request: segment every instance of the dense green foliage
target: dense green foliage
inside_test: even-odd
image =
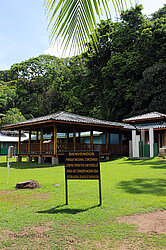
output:
[[[17,163],[10,158],[9,184],[6,184],[6,157],[0,157],[0,170],[1,174],[0,193],[1,206],[0,207],[0,248],[22,249],[24,245],[26,249],[165,249],[166,239],[166,235],[157,233],[153,226],[151,233],[145,233],[137,232],[137,227],[133,225],[124,223],[117,223],[116,217],[125,215],[138,214],[162,210],[166,210],[166,181],[165,177],[166,161],[157,159],[133,161],[122,159],[101,163],[102,198],[103,204],[99,207],[98,180],[68,180],[69,194],[69,205],[65,206],[65,195],[64,166],[46,166],[40,165],[34,162],[30,163],[25,162]],[[37,180],[41,186],[41,189],[29,190],[16,190],[15,185],[19,182],[28,180],[31,179]],[[155,223],[160,226],[161,219]]]
[[[7,71],[0,71],[0,113],[5,114],[11,108],[15,108],[19,109],[26,119],[52,113],[61,110],[68,111],[83,115],[91,116],[103,119],[117,120],[118,121],[128,116],[149,111],[156,111],[166,113],[165,97],[166,85],[165,77],[166,73],[166,13],[166,5],[161,9],[148,18],[142,14],[142,8],[140,5],[121,13],[121,19],[115,22],[110,20],[102,21],[98,27],[98,52],[87,53],[79,57],[61,59],[48,55],[42,55],[14,65]],[[93,39],[87,48],[91,48]]]
[[[153,66],[156,63],[161,62],[165,63],[166,45],[166,19],[162,16],[159,18],[153,20],[153,21],[142,15],[141,11],[143,7],[137,6],[121,14],[121,21],[114,23],[109,20],[102,22],[99,26],[98,33],[99,31],[99,54],[94,54],[88,61],[88,68],[90,69],[89,80],[93,79],[94,84],[98,91],[99,95],[97,96],[100,107],[100,117],[113,120],[120,120],[131,113],[134,113],[132,107],[135,100],[135,95],[139,89],[135,90],[135,86],[142,77],[143,72],[149,67]],[[150,111],[161,111],[166,113],[166,105],[164,108],[160,102],[160,105],[155,105],[151,108],[149,107]],[[151,82],[151,89],[155,88],[154,82]],[[142,113],[142,107],[137,112]],[[161,87],[166,88],[166,83]],[[148,100],[145,106],[149,106]],[[164,8],[166,13],[166,4]]]
[[[160,112],[161,112],[165,113],[166,109],[166,64],[161,64],[158,63],[148,68],[143,72],[143,76],[139,82],[135,84],[135,92],[136,94],[134,99],[133,114],[139,114],[140,110],[145,113],[150,111],[152,110],[156,110],[156,107],[160,107]]]
[[[26,120],[25,119],[21,112],[20,113],[19,109],[15,108],[10,108],[6,113],[6,114],[2,119],[2,124],[9,124],[16,123],[22,121]]]

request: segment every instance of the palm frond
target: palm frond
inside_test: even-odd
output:
[[[87,50],[87,45],[90,41],[92,49],[97,49],[97,20],[101,20],[103,13],[107,16],[107,18],[111,16],[108,1],[110,0],[45,0],[45,4],[49,21],[48,26],[50,29],[50,41],[56,41],[61,37],[61,45],[64,46],[64,53],[69,47],[70,51],[75,47],[75,54],[79,54]],[[112,0],[113,7],[117,13],[121,11],[123,7],[123,3],[125,4],[127,0]]]

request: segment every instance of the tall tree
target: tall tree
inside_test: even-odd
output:
[[[16,86],[16,85],[15,81],[11,80],[11,74],[10,70],[6,71],[0,71],[0,111],[1,113],[5,113],[9,108],[13,108],[16,107],[17,103]]]
[[[166,64],[162,63],[158,63],[151,66],[144,71],[142,77],[139,82],[135,85],[135,93],[133,109],[131,115],[134,114],[142,114],[148,112],[157,111],[162,113],[166,113]]]
[[[68,81],[68,77],[63,75],[64,68],[67,68],[63,60],[61,60],[53,56],[45,55],[41,55],[41,56],[34,58],[28,60],[19,64],[15,64],[11,67],[11,71],[13,75],[17,75],[17,82],[16,93],[19,97],[19,103],[17,104],[21,111],[25,116],[26,118],[35,117],[40,115],[44,115],[55,111],[60,110],[63,105],[62,93],[61,93],[64,83]]]
[[[6,113],[6,114],[2,119],[2,123],[3,125],[15,123],[20,122],[25,120],[25,118],[19,110],[19,109],[16,108],[13,108],[9,109]]]
[[[121,21],[114,23],[109,20],[103,22],[99,25],[98,32],[99,35],[98,40],[99,53],[93,54],[88,59],[89,77],[89,81],[94,83],[95,88],[98,93],[97,98],[100,109],[99,116],[101,118],[113,120],[120,120],[131,112],[133,104],[135,92],[135,84],[141,79],[143,71],[157,62],[165,62],[165,41],[166,33],[165,24],[163,18],[152,21],[142,14],[142,7],[140,5],[121,13]]]

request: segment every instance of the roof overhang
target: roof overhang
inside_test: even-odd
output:
[[[51,127],[55,125],[60,126],[75,127],[76,125],[79,131],[79,127],[86,128],[86,127],[97,128],[108,128],[119,129],[123,129],[123,127],[121,126],[112,125],[100,124],[85,123],[79,122],[64,121],[60,120],[47,120],[45,121],[35,122],[31,123],[21,124],[11,124],[4,127],[3,129],[8,130],[8,129],[21,130],[35,129],[38,130],[43,127]]]
[[[123,130],[130,131],[133,129],[135,129],[132,125],[123,123],[107,121],[105,120],[99,120],[99,119],[82,116],[62,111],[63,112],[58,112],[54,114],[49,115],[31,119],[13,124],[11,124],[4,126],[5,131],[6,130],[10,129],[11,130],[29,130],[40,131],[42,127],[43,128],[48,131],[52,129],[51,127],[55,126],[56,125],[58,130],[60,128],[62,131],[67,132],[72,132],[72,128],[74,128],[78,131],[83,132],[83,131],[96,130],[100,131],[111,130]]]

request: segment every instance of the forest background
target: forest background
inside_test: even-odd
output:
[[[1,126],[6,124],[11,123],[56,112],[61,110],[92,117],[114,121],[120,121],[124,118],[134,115],[155,111],[166,113],[166,25],[166,5],[156,12],[152,14],[150,18],[142,14],[142,6],[139,5],[121,13],[121,18],[113,22],[110,20],[102,21],[98,26],[98,51],[92,51],[91,44],[87,45],[87,53],[70,58],[60,59],[54,56],[46,55],[42,55],[11,66],[10,70],[0,70],[0,108]]]

